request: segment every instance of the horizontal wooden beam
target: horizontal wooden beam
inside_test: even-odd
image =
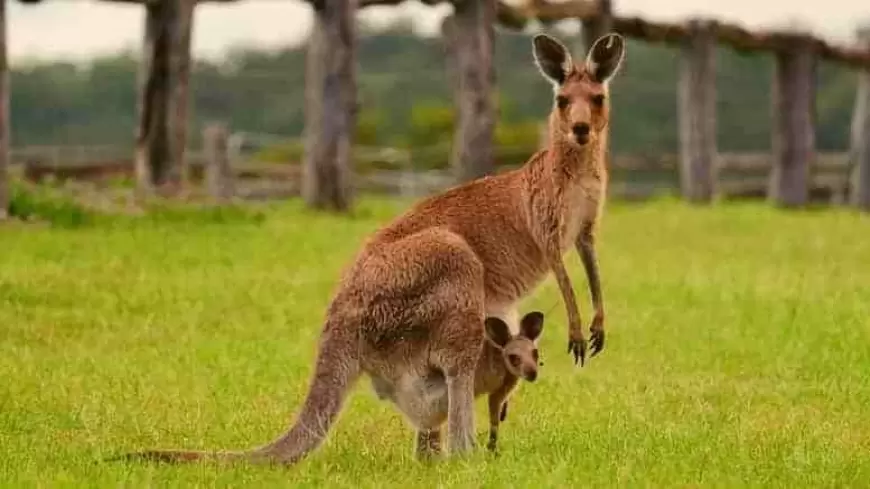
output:
[[[834,44],[807,34],[779,31],[752,31],[738,24],[710,21],[718,42],[740,51],[768,51],[779,52],[785,50],[796,41],[806,40],[814,46],[814,50],[819,58],[837,62],[856,68],[870,68],[870,50]],[[545,0],[529,0],[522,5],[514,6],[501,1],[497,2],[497,21],[504,27],[521,31],[531,20],[548,23],[569,19],[588,20],[600,15],[600,3],[592,0],[580,0],[556,2]],[[661,42],[677,46],[683,44],[689,36],[689,23],[656,22],[637,17],[615,15],[613,19],[613,30],[629,37],[650,42]],[[406,0],[359,0],[359,9],[374,6],[397,6]],[[161,0],[101,0],[107,2],[137,4],[144,4]],[[199,3],[231,3],[239,0],[193,0]],[[435,5],[451,0],[419,0],[426,5]],[[44,3],[52,0],[17,0],[21,3],[29,4]],[[316,3],[324,0],[305,0],[309,3]],[[468,0],[452,0],[453,3]]]
[[[405,2],[407,0],[359,0],[358,8],[364,8],[372,6],[396,6],[400,4]],[[422,3],[426,5],[433,6],[438,4],[447,2],[449,0],[418,0]],[[306,2],[311,3],[318,0],[305,0]]]
[[[109,3],[138,4],[138,5],[153,4],[159,3],[162,0],[100,0]],[[240,0],[191,0],[197,3],[232,3]],[[26,4],[30,4],[51,3],[53,0],[18,0],[19,3]]]
[[[546,24],[568,19],[588,19],[599,15],[602,11],[600,3],[592,0],[578,0],[554,3],[544,0],[529,0],[525,4],[513,8],[523,14],[526,18],[535,19]]]
[[[854,68],[870,68],[870,50],[833,44],[809,34],[774,30],[750,30],[738,24],[709,20],[710,27],[719,43],[744,52],[780,52],[789,50],[795,43],[810,43],[818,58],[841,63]],[[600,1],[582,0],[552,2],[548,0],[527,0],[523,5],[512,5],[499,0],[497,4],[497,21],[504,27],[517,30],[523,30],[529,22],[535,20],[546,24],[569,19],[590,20],[602,14]],[[649,42],[658,42],[678,46],[683,45],[690,36],[690,22],[654,22],[641,17],[614,15],[612,21],[613,30],[628,37]],[[392,6],[400,4],[405,0],[360,0],[360,8],[379,5]],[[448,0],[420,0],[431,6]]]

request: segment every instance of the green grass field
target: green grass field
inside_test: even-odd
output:
[[[304,462],[292,468],[193,466],[174,467],[100,462],[102,457],[146,447],[245,448],[269,441],[287,427],[305,395],[321,321],[336,280],[365,235],[402,210],[401,204],[367,200],[353,219],[309,213],[296,202],[265,208],[260,219],[233,213],[222,219],[179,213],[156,218],[119,218],[72,229],[0,224],[0,481],[8,487],[241,487],[675,487],[869,487],[870,478],[870,218],[839,210],[783,212],[761,204],[720,204],[712,209],[692,208],[670,201],[609,207],[602,228],[600,254],[609,328],[607,349],[580,369],[566,351],[566,317],[553,279],[548,279],[524,304],[522,311],[537,309],[548,313],[542,346],[545,363],[538,383],[521,385],[501,433],[501,457],[479,454],[466,460],[421,465],[412,457],[412,432],[392,406],[377,401],[365,379],[357,387],[325,446]],[[585,322],[590,318],[588,294],[580,262],[573,253],[568,262]],[[477,438],[484,443],[487,427],[484,400],[477,401]]]

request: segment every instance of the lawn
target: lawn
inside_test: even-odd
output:
[[[258,217],[230,213],[225,219],[184,213],[156,218],[120,218],[69,229],[22,225],[0,226],[0,480],[9,487],[276,486],[305,487],[743,487],[870,487],[870,218],[839,210],[784,212],[759,204],[721,203],[711,209],[693,208],[668,200],[639,205],[610,205],[602,227],[600,253],[609,331],[607,349],[583,368],[575,367],[566,349],[565,314],[553,279],[549,279],[524,303],[523,312],[536,309],[548,314],[541,347],[545,362],[538,383],[521,385],[501,432],[501,455],[425,465],[412,457],[412,433],[395,409],[375,399],[366,379],[358,385],[326,444],[306,461],[291,468],[197,465],[178,467],[99,461],[119,452],[151,447],[243,448],[266,443],[285,429],[303,400],[323,314],[339,274],[366,235],[402,209],[401,204],[366,199],[353,219],[309,213],[296,202],[267,207]],[[585,322],[590,318],[588,292],[578,257],[568,259]],[[477,401],[477,439],[486,442],[485,401]]]

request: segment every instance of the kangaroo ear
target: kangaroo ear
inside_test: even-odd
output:
[[[487,339],[497,346],[502,348],[510,341],[512,336],[508,325],[501,319],[494,317],[487,317],[485,320],[485,332]]]
[[[532,341],[536,340],[542,332],[544,317],[543,313],[536,311],[527,314],[522,318],[520,327],[521,335]]]
[[[536,65],[544,76],[557,86],[562,85],[570,72],[573,68],[573,61],[569,52],[565,46],[554,38],[544,34],[539,34],[533,37],[533,53]]]
[[[589,51],[586,61],[586,68],[593,80],[599,83],[605,83],[611,79],[617,72],[621,66],[625,53],[625,40],[620,34],[612,33],[601,37],[595,41]]]

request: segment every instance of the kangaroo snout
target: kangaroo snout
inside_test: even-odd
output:
[[[587,143],[589,139],[590,127],[588,123],[577,123],[572,126],[572,132],[578,144],[583,145]]]
[[[524,377],[529,382],[535,382],[537,378],[538,374],[538,373],[536,369],[528,369],[530,370],[526,370]]]

